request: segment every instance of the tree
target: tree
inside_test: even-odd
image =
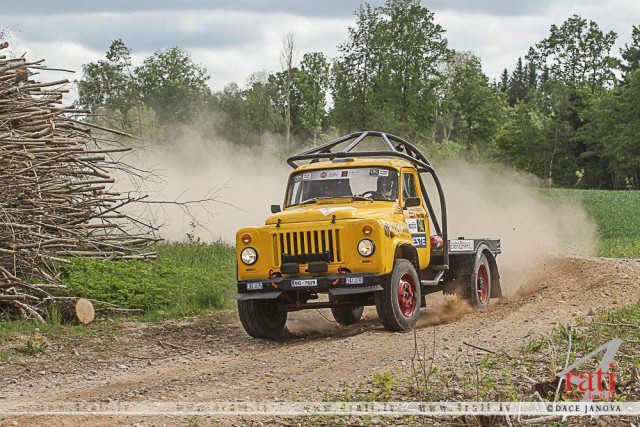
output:
[[[301,68],[298,79],[298,85],[300,89],[301,100],[303,105],[302,116],[302,122],[307,131],[313,135],[313,142],[315,143],[319,133],[322,129],[322,124],[326,114],[325,108],[326,100],[326,94],[329,87],[329,63],[325,55],[320,52],[313,52],[304,54],[300,67]]]
[[[592,93],[603,88],[609,87],[614,79],[613,69],[616,65],[616,60],[610,54],[611,49],[617,38],[616,32],[604,33],[594,21],[587,21],[576,14],[568,19],[559,27],[552,25],[550,31],[550,35],[530,49],[526,59],[533,62],[538,69],[548,66],[551,77],[564,82],[571,86],[582,85],[588,86]]]
[[[529,77],[527,74],[525,65],[523,66],[522,58],[518,58],[516,66],[509,80],[508,91],[508,100],[510,106],[514,106],[518,101],[524,100],[528,92],[529,81]]]
[[[129,130],[131,124],[128,120],[128,113],[132,108],[137,107],[139,124],[141,119],[140,114],[139,93],[135,77],[132,72],[131,51],[121,39],[113,40],[106,54],[106,60],[100,60],[95,63],[90,63],[83,65],[83,76],[78,84],[79,94],[79,105],[97,112],[117,113],[122,129]]]
[[[179,47],[173,47],[162,51],[158,51],[146,58],[141,66],[136,68],[135,72],[140,90],[140,96],[144,103],[153,109],[162,125],[169,125],[177,123],[189,123],[194,121],[201,112],[205,110],[212,94],[206,83],[209,79],[206,69],[194,63],[189,53]]]
[[[640,26],[632,26],[632,45],[625,44],[625,48],[620,50],[622,60],[620,64],[620,69],[623,74],[623,81],[626,80],[626,77],[640,68]]]
[[[439,76],[439,69],[450,53],[447,47],[447,40],[443,37],[444,31],[434,20],[433,13],[421,6],[419,0],[387,0],[384,6],[375,8],[368,4],[363,5],[356,11],[356,27],[349,29],[349,40],[338,47],[343,55],[334,62],[333,73],[334,118],[345,131],[359,128],[380,127],[407,135],[430,132],[436,117],[436,101],[435,89]]]
[[[285,104],[285,145],[288,149],[292,148],[290,144],[291,126],[291,99],[292,73],[295,51],[295,37],[291,32],[285,35],[283,42],[283,46],[281,54],[281,65],[282,69],[285,73],[285,90],[284,94]]]
[[[333,116],[336,124],[343,130],[350,131],[358,129],[366,129],[369,121],[371,98],[373,90],[372,80],[380,61],[378,57],[380,46],[379,26],[381,18],[378,9],[366,3],[361,5],[355,13],[356,21],[356,27],[348,27],[349,40],[339,45],[338,49],[343,55],[334,61],[332,79],[332,94],[334,102]]]
[[[482,72],[479,58],[468,52],[456,52],[447,63],[440,86],[442,95],[439,109],[440,113],[438,122],[441,126],[443,140],[454,139],[465,146],[468,152],[487,148],[494,138],[502,121],[503,109],[503,101],[500,97],[498,90],[490,88],[488,79]]]

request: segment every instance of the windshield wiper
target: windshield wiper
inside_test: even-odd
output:
[[[334,198],[332,197],[315,197],[313,198],[312,198],[300,203],[300,205],[304,205],[314,203],[315,203],[319,200],[326,199]]]
[[[353,199],[351,200],[356,201],[373,201],[373,198],[364,196],[356,195],[350,197]]]

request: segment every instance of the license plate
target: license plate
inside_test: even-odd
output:
[[[346,284],[348,285],[363,284],[363,277],[350,277],[346,278]]]
[[[291,281],[291,286],[294,287],[306,287],[317,286],[317,279],[297,279]]]
[[[261,282],[254,282],[252,283],[247,283],[247,290],[262,290],[263,288],[263,283]]]

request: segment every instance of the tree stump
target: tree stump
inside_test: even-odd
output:
[[[95,313],[93,305],[88,299],[82,298],[57,298],[52,300],[52,304],[59,312],[63,321],[78,323],[86,325],[92,322],[95,318]]]

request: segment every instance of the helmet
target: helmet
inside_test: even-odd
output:
[[[391,194],[393,190],[394,179],[392,177],[388,176],[380,176],[377,181],[377,192],[381,193],[382,194]]]

